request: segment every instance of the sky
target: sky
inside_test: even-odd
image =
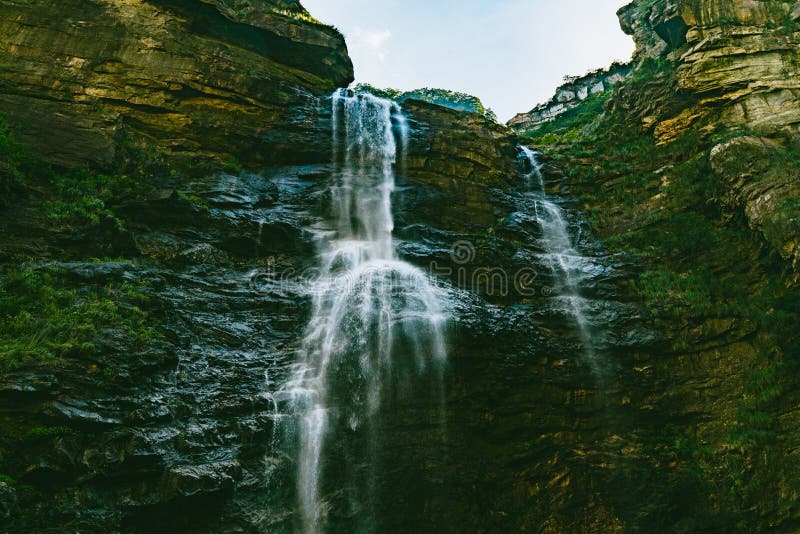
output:
[[[345,36],[354,65],[357,82],[367,82],[379,87],[390,87],[405,90],[427,87],[443,88],[475,95],[496,112],[501,123],[550,99],[566,75],[579,75],[599,67],[607,67],[613,60],[628,60],[633,52],[633,40],[621,31],[615,11],[627,3],[623,0],[301,0],[313,16],[340,29]]]

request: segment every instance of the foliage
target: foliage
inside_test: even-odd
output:
[[[328,27],[332,28],[332,26],[326,24],[313,17],[306,9],[297,9],[293,10],[274,8],[270,8],[273,13],[297,20],[316,25]]]
[[[639,63],[628,78],[623,82],[622,86],[630,86],[641,85],[652,80],[661,75],[667,75],[674,71],[676,67],[676,62],[666,57],[662,56],[658,58],[647,57]]]
[[[152,189],[157,170],[154,158],[150,155],[137,153],[135,174],[102,174],[84,167],[78,167],[64,170],[56,168],[32,156],[25,145],[17,141],[12,131],[7,128],[0,116],[0,208],[10,205],[24,193],[26,187],[35,185],[44,186],[48,194],[42,206],[43,213],[50,223],[59,228],[78,226],[93,226],[105,221],[110,221],[120,228],[123,223],[117,218],[111,205],[114,201],[143,193]]]
[[[141,345],[157,335],[149,324],[148,314],[129,300],[130,295],[142,303],[143,295],[129,284],[111,285],[100,288],[84,287],[75,289],[58,269],[28,267],[24,268],[6,267],[0,278],[0,369],[12,368],[26,361],[55,362],[62,358],[84,354],[93,354],[96,350],[94,341],[104,329],[121,328],[130,335],[135,345]]]
[[[26,180],[25,175],[31,165],[24,145],[17,140],[12,132],[6,127],[4,115],[0,114],[0,209],[13,203],[15,199],[19,195]]]
[[[635,284],[638,294],[644,298],[654,315],[666,314],[671,315],[680,315],[688,312],[694,315],[705,314],[713,310],[713,301],[711,297],[713,290],[714,277],[707,271],[702,269],[679,274],[668,270],[651,270],[643,272]]]
[[[497,122],[497,117],[491,109],[485,107],[480,99],[474,96],[463,93],[451,91],[443,89],[425,88],[405,92],[391,88],[377,88],[369,84],[362,83],[356,86],[355,90],[359,92],[367,92],[379,97],[394,100],[400,103],[410,99],[421,100],[453,109],[482,115],[493,122]]]
[[[392,88],[379,88],[367,83],[359,83],[354,88],[355,91],[361,93],[368,93],[378,97],[398,101],[405,92]]]
[[[600,118],[603,114],[605,105],[611,94],[610,90],[606,92],[590,95],[576,106],[559,115],[556,120],[542,124],[534,130],[522,134],[523,140],[528,144],[539,146],[552,145],[574,142],[580,139],[585,129]]]
[[[111,200],[134,195],[149,189],[149,185],[124,175],[108,175],[95,173],[85,168],[76,168],[60,173],[53,173],[51,181],[55,194],[55,199],[47,201],[44,205],[44,213],[55,226],[94,226],[106,219],[113,221],[119,228],[124,225],[116,216],[109,204]]]
[[[23,440],[28,441],[44,440],[68,435],[75,434],[74,430],[68,427],[62,426],[55,427],[35,427],[31,429],[24,435]]]

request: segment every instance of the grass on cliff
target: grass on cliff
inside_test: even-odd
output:
[[[740,325],[755,325],[751,341],[759,351],[755,361],[742,361],[742,368],[750,367],[735,418],[720,450],[684,454],[689,472],[700,473],[707,487],[698,489],[698,497],[714,491],[734,509],[732,529],[746,530],[760,524],[761,517],[791,513],[792,503],[781,499],[764,500],[780,491],[780,477],[792,477],[793,470],[781,452],[780,434],[787,431],[778,415],[797,389],[800,364],[800,293],[784,284],[788,268],[785,262],[768,251],[763,239],[751,230],[742,216],[722,209],[719,186],[708,159],[713,144],[748,132],[709,134],[689,131],[669,145],[657,146],[652,136],[615,109],[595,100],[586,102],[536,132],[529,133],[525,141],[553,159],[569,173],[572,189],[587,211],[593,228],[612,250],[633,253],[643,267],[631,284],[631,289],[645,304],[656,327],[677,333],[671,350],[676,354],[695,349],[698,334],[713,333],[720,319],[732,318]],[[670,63],[651,61],[632,75],[622,87],[629,92],[651,83]],[[797,204],[789,199],[773,218],[776,225],[796,225]],[[793,162],[775,160],[770,167],[778,172],[789,172],[797,158]],[[680,442],[691,443],[692,430],[686,427],[686,440]],[[763,228],[768,239],[774,229]]]
[[[27,362],[56,363],[64,358],[93,355],[96,351],[95,341],[104,330],[114,329],[124,332],[132,342],[134,347],[142,346],[149,340],[158,336],[151,324],[149,314],[141,308],[149,300],[135,283],[110,284],[104,287],[77,287],[59,269],[40,267],[5,267],[0,273],[0,370],[8,370]]]
[[[12,204],[23,194],[27,175],[35,171],[34,165],[23,144],[18,142],[12,131],[5,125],[5,117],[0,114],[0,209]]]
[[[412,99],[421,100],[459,111],[464,111],[481,115],[492,123],[497,123],[497,117],[493,110],[484,106],[483,102],[477,97],[467,94],[444,89],[424,88],[405,92],[392,88],[381,89],[366,83],[362,83],[355,86],[355,91],[364,92],[383,98],[394,100],[400,103]]]
[[[158,336],[145,309],[148,300],[138,284],[131,282],[114,283],[101,287],[81,285],[59,269],[45,266],[23,266],[19,263],[0,267],[0,371],[14,368],[26,363],[57,363],[71,357],[91,357],[97,351],[96,342],[105,331],[121,332],[134,350]],[[89,228],[101,224],[124,225],[115,212],[115,206],[125,199],[150,191],[161,168],[157,158],[145,155],[136,160],[132,173],[111,175],[94,172],[86,168],[58,169],[34,157],[0,118],[0,217],[20,216],[13,211],[17,205],[26,205],[44,216],[50,229],[67,232]],[[26,257],[24,261],[38,261]]]
[[[26,146],[18,141],[13,131],[7,127],[4,116],[0,115],[0,210],[11,207],[32,193],[44,198],[41,211],[49,223],[56,229],[64,229],[95,226],[102,223],[110,223],[122,228],[123,222],[116,216],[113,204],[119,200],[143,194],[153,189],[157,171],[149,167],[155,167],[153,156],[140,156],[132,173],[105,174],[83,167],[58,169],[32,156]]]

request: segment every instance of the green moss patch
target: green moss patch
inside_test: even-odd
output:
[[[148,314],[139,307],[147,297],[132,283],[110,284],[104,287],[76,287],[58,269],[5,267],[0,272],[0,369],[11,369],[27,362],[54,364],[65,358],[96,354],[95,342],[99,334],[106,329],[123,329],[135,345],[142,345],[158,335],[150,324]]]

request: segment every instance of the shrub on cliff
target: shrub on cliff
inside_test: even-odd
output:
[[[443,89],[425,88],[405,92],[392,88],[381,89],[365,83],[361,83],[355,87],[356,91],[366,92],[382,98],[394,100],[400,103],[412,99],[421,100],[452,109],[482,115],[493,122],[497,122],[497,118],[493,110],[485,107],[481,100],[477,97],[463,93]]]
[[[37,191],[44,194],[42,212],[51,224],[58,228],[91,226],[110,221],[119,227],[123,226],[122,222],[117,218],[112,205],[117,200],[131,197],[152,190],[154,182],[168,180],[173,177],[157,158],[141,151],[132,151],[129,163],[131,173],[102,174],[85,167],[78,167],[67,169],[56,169],[46,162],[31,156],[26,146],[17,140],[12,130],[6,126],[4,117],[0,114],[0,209],[13,205],[25,194],[26,186],[37,186]]]
[[[95,338],[106,329],[118,329],[127,333],[136,345],[158,336],[149,324],[148,314],[138,306],[146,304],[147,298],[134,283],[111,285],[102,288],[76,287],[57,269],[26,267],[6,267],[0,274],[0,370],[14,367],[27,361],[56,362],[61,358],[95,352]]]
[[[0,208],[10,205],[22,190],[22,186],[24,182],[24,171],[23,169],[26,158],[26,154],[23,145],[16,140],[13,134],[5,125],[5,117],[0,114]]]

